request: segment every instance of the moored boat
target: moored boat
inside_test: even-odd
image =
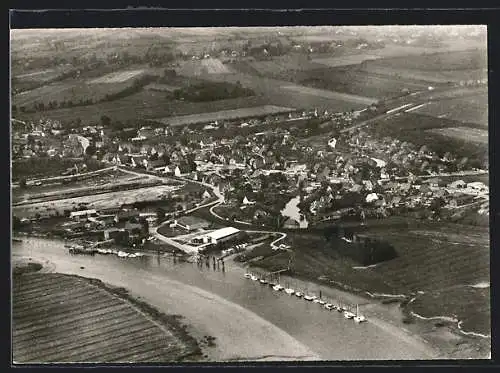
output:
[[[332,304],[328,303],[327,302],[324,306],[324,308],[328,310],[332,310],[334,306]]]
[[[285,293],[286,293],[290,295],[293,295],[295,293],[294,289],[290,288],[286,288],[284,289]]]
[[[260,279],[260,283],[263,284],[267,284],[268,282],[265,278],[261,278],[263,279]]]
[[[360,306],[356,305],[356,315],[354,317],[354,321],[357,323],[359,323],[367,321],[365,316],[359,314],[359,307]]]
[[[295,294],[295,296],[299,297],[299,298],[303,296],[303,293],[299,291],[296,291]]]
[[[244,276],[245,278],[250,279],[251,279],[252,275],[253,274],[247,273],[245,273]]]
[[[259,279],[257,276],[253,275],[251,275],[251,280],[254,281],[258,281]]]
[[[344,317],[348,319],[351,319],[355,317],[355,314],[349,311],[344,311]]]
[[[284,287],[279,284],[278,284],[274,286],[273,285],[273,290],[278,291],[280,291],[284,289]]]

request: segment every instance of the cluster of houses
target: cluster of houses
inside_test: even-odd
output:
[[[149,228],[155,226],[157,222],[157,213],[143,213],[136,209],[130,208],[118,208],[99,211],[93,209],[89,209],[70,212],[69,220],[61,224],[59,228],[59,232],[67,237],[71,238],[84,236],[97,238],[101,240],[112,240],[116,243],[121,244],[143,243],[145,239],[149,236]]]

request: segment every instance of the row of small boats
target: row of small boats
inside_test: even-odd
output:
[[[97,248],[87,248],[74,245],[76,246],[68,246],[70,254],[84,254],[93,255],[97,254],[106,255],[115,255],[121,258],[135,258],[144,256],[144,254],[139,252],[133,253],[128,253],[124,251],[120,250],[113,249]]]
[[[311,302],[316,303],[322,306],[327,310],[331,311],[335,310],[343,314],[346,319],[353,319],[357,323],[361,323],[367,321],[366,317],[359,314],[359,307],[360,306],[356,305],[356,313],[351,312],[349,308],[341,304],[342,303],[337,304],[329,303],[322,299],[322,298],[315,295],[310,295],[295,289],[289,287],[285,287],[279,284],[279,282],[268,281],[268,280],[264,278],[260,278],[252,273],[245,273],[244,277],[253,281],[259,282],[263,285],[268,285],[275,291],[282,291],[287,294],[291,296],[295,296]]]

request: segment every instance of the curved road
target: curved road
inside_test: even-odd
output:
[[[218,206],[224,202],[224,196],[216,186],[210,184],[181,177],[168,177],[139,172],[120,167],[119,169],[123,172],[139,176],[146,176],[162,180],[173,179],[198,184],[211,189],[213,193],[217,198],[217,200],[209,202],[183,212],[184,215],[189,214],[195,211],[205,208],[210,207],[209,210],[210,214],[222,221],[228,221],[228,219],[222,217],[216,213],[215,214],[214,208]],[[170,238],[165,236],[158,232],[158,229],[165,225],[168,222],[163,222],[152,231],[155,237],[164,242],[185,252],[192,254],[198,250],[190,246],[184,245]],[[275,249],[277,243],[287,237],[286,233],[276,231],[258,230],[244,230],[248,232],[253,233],[273,234],[281,236],[269,244]],[[245,222],[236,221],[238,223],[247,225],[252,228],[252,224]]]

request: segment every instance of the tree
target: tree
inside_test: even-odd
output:
[[[100,117],[101,124],[102,126],[107,127],[111,124],[111,120],[109,116],[104,115]]]
[[[90,144],[85,150],[85,154],[88,156],[91,156],[95,154],[97,149],[96,148],[94,144]]]
[[[15,230],[19,228],[20,228],[21,224],[20,218],[14,215],[12,218],[13,228]]]
[[[21,178],[19,182],[19,187],[22,188],[26,188],[27,184],[26,186],[26,180],[25,178]]]
[[[166,212],[165,211],[163,208],[160,207],[156,209],[156,213],[158,221],[159,222],[161,222],[165,217]]]

